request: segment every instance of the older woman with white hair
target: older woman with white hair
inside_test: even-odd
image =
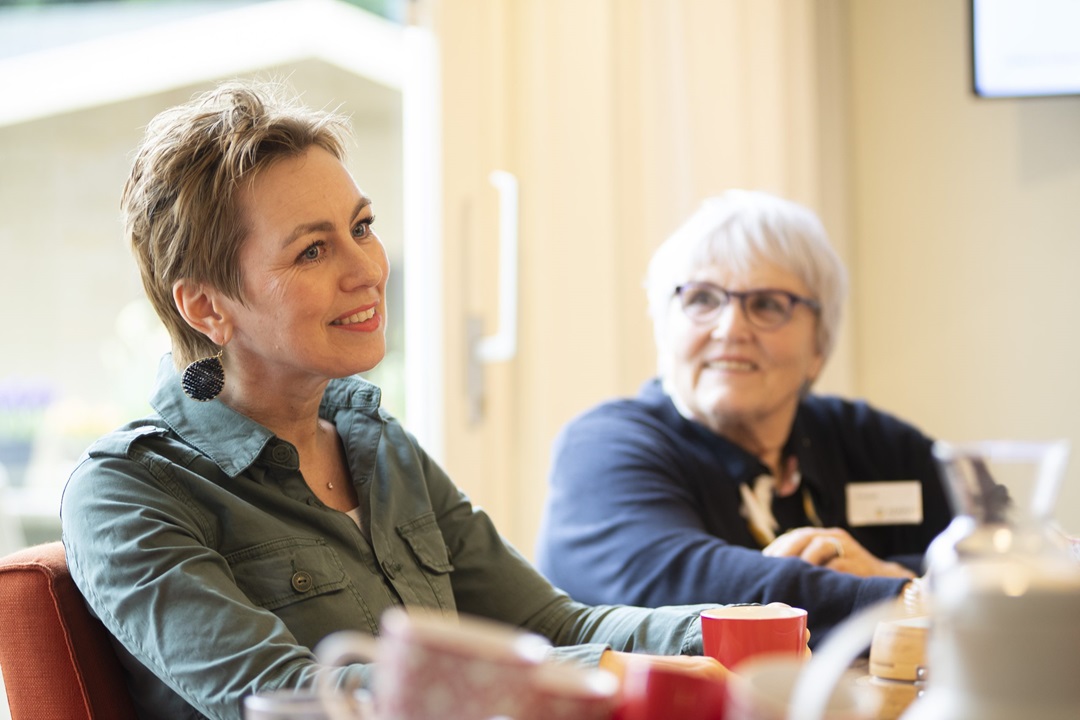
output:
[[[862,606],[915,589],[927,545],[952,519],[931,451],[932,440],[910,425],[864,403],[809,393],[836,342],[847,276],[818,219],[808,208],[763,192],[733,190],[707,200],[653,255],[646,282],[657,347],[659,376],[644,385],[637,397],[608,401],[569,422],[555,443],[549,496],[537,547],[539,567],[556,584],[580,601],[658,606],[694,602],[783,602],[808,609],[813,640],[819,641],[831,627]]]

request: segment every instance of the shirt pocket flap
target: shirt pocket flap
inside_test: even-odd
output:
[[[249,547],[226,556],[238,585],[255,604],[270,611],[314,597],[343,589],[348,583],[343,565],[335,552],[323,540],[304,538],[285,538]]]
[[[397,527],[397,531],[409,546],[417,559],[423,567],[430,571],[438,573],[447,573],[454,569],[450,559],[450,553],[433,512],[428,512],[410,521]]]

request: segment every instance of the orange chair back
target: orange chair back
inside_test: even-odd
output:
[[[8,699],[12,720],[137,720],[134,706],[126,686],[124,672],[112,647],[108,633],[102,624],[90,614],[68,571],[64,550],[61,542],[52,542],[20,550],[0,559],[0,666]]]

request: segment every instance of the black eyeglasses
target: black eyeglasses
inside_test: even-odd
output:
[[[709,282],[689,282],[675,288],[674,294],[678,299],[683,313],[693,322],[703,324],[715,322],[732,298],[737,299],[745,316],[751,324],[760,329],[768,330],[777,328],[790,320],[798,304],[803,304],[815,313],[820,313],[820,304],[812,299],[779,289],[759,289],[744,291],[730,291]]]

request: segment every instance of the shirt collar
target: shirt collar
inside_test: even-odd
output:
[[[171,353],[167,353],[161,359],[150,403],[153,408],[172,429],[189,444],[210,458],[228,475],[235,477],[251,466],[265,448],[276,436],[265,427],[217,400],[202,402],[193,400],[184,394],[181,387],[180,376],[175,367]],[[335,422],[338,414],[344,410],[357,410],[373,418],[379,418],[380,389],[357,376],[333,380],[329,383],[320,406],[320,416]]]

